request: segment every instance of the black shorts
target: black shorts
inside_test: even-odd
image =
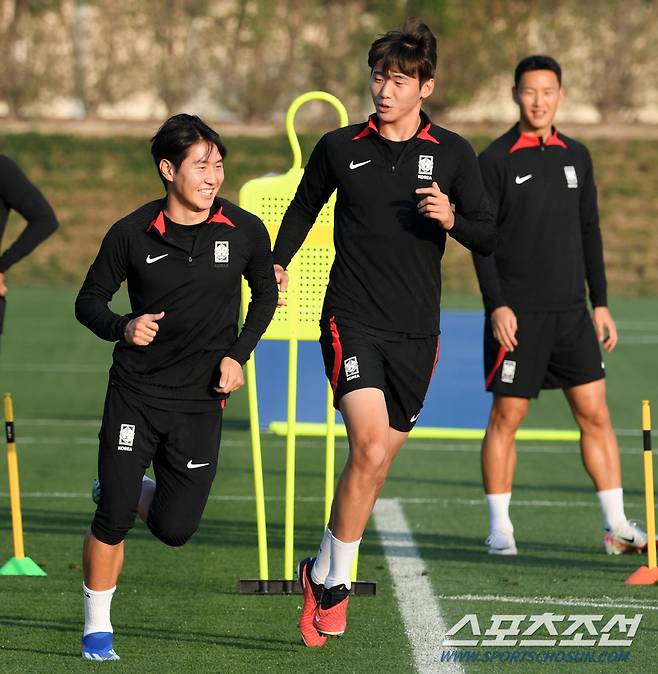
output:
[[[485,316],[484,340],[485,388],[496,394],[532,398],[537,398],[541,389],[566,389],[601,379],[605,376],[604,367],[592,320],[586,308],[573,311],[544,313],[517,313],[517,345],[514,352],[506,352],[494,337],[489,314]]]
[[[364,388],[377,388],[384,392],[390,427],[405,433],[412,429],[421,410],[439,356],[439,337],[424,335],[412,336],[404,334],[382,333],[362,327],[349,326],[338,323],[332,318],[321,321],[321,335],[320,339],[326,374],[334,392],[334,404],[337,408],[340,398],[347,393]]]
[[[108,388],[99,439],[98,473],[102,495],[90,530],[98,540],[111,545],[121,542],[135,522],[143,475],[152,462],[156,480],[156,489],[149,513],[147,524],[154,535],[167,544],[176,546],[184,544],[197,529],[216,473],[222,424],[222,410],[219,403],[216,410],[196,414],[158,410],[148,406],[122,389],[111,384]]]

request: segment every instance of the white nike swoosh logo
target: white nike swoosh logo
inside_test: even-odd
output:
[[[411,416],[413,417],[409,420],[411,424],[412,423],[416,421],[418,417],[418,414],[413,416]]]
[[[147,264],[151,264],[169,255],[165,254],[152,258],[149,253],[146,258],[146,262]]]
[[[371,162],[373,160],[369,160],[358,163],[356,163],[352,160],[350,163],[349,168],[353,170],[354,169],[358,168],[367,164]]]
[[[522,184],[533,177],[533,175],[532,174],[528,174],[522,177],[516,176],[515,181],[517,185],[518,185]]]
[[[192,460],[189,460],[187,464],[187,469],[192,469],[207,466],[211,464],[209,462],[203,463],[195,463],[194,464]]]

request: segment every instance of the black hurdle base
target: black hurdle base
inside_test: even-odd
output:
[[[239,590],[240,594],[276,595],[286,594],[302,594],[302,590],[298,580],[271,580],[249,579],[241,579],[239,582]],[[351,584],[350,596],[362,597],[366,596],[371,597],[375,596],[377,592],[377,583],[370,581],[356,581]]]

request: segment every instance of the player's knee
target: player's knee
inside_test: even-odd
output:
[[[611,422],[609,412],[607,405],[602,405],[590,408],[584,413],[579,414],[577,418],[580,427],[584,430],[604,430],[611,426]]]
[[[493,405],[489,424],[492,429],[510,432],[515,432],[521,424],[527,413],[527,406],[497,405]]]
[[[108,545],[116,545],[122,542],[133,525],[134,520],[128,522],[112,521],[105,517],[97,513],[92,522],[90,527],[92,535],[99,541]]]
[[[377,480],[383,475],[384,479],[388,468],[386,445],[382,442],[372,438],[360,443],[354,443],[351,453],[350,462],[355,469],[370,475]]]
[[[167,523],[160,523],[149,518],[147,524],[153,535],[166,545],[173,547],[181,547],[189,540],[196,531],[199,523],[179,522],[175,523],[171,522]]]

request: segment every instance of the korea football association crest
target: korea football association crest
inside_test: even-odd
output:
[[[434,157],[431,155],[419,155],[418,162],[418,178],[431,181],[433,177]]]
[[[129,424],[121,424],[119,434],[117,450],[122,451],[132,451],[135,435],[135,425]]]
[[[214,252],[214,260],[215,266],[227,266],[229,262],[229,241],[215,241]]]
[[[504,360],[502,364],[501,379],[502,383],[513,383],[516,371],[516,361]]]
[[[574,189],[578,188],[578,183],[577,174],[574,166],[568,165],[564,165],[564,172],[568,188]]]
[[[346,380],[349,381],[360,377],[359,370],[359,366],[358,361],[356,356],[352,356],[344,360],[344,364],[345,374]]]

